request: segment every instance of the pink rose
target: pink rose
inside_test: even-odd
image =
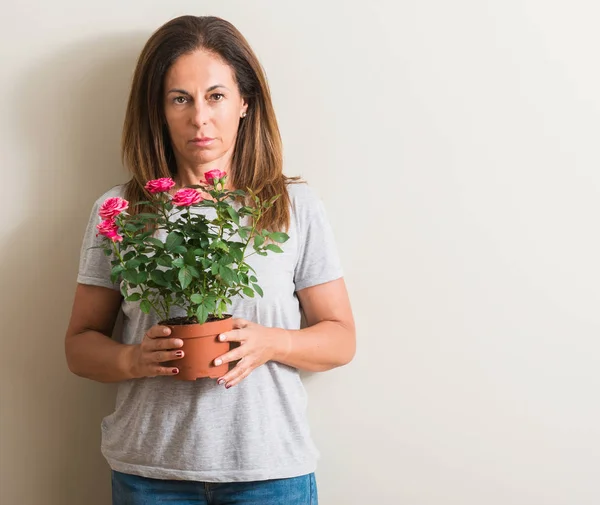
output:
[[[202,197],[199,192],[192,188],[185,188],[177,191],[173,197],[172,202],[174,205],[182,207],[190,206],[201,201]]]
[[[226,172],[216,169],[214,169],[209,171],[204,174],[206,182],[209,184],[214,184],[214,181],[220,179],[224,178],[226,176]]]
[[[95,236],[102,235],[110,239],[114,242],[119,242],[123,240],[122,236],[118,234],[118,228],[116,222],[112,219],[106,219],[96,226],[99,233]]]
[[[113,197],[107,199],[101,206],[99,212],[100,217],[104,219],[112,219],[128,208],[128,201],[118,197]]]
[[[161,178],[149,181],[144,185],[146,190],[153,194],[169,191],[174,185],[175,187],[175,182],[170,178]]]

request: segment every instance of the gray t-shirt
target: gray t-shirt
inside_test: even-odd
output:
[[[175,380],[172,376],[129,380],[119,383],[115,411],[102,420],[102,452],[113,470],[152,478],[191,480],[213,482],[250,481],[300,476],[315,471],[318,454],[310,436],[306,413],[306,394],[297,369],[275,362],[269,362],[255,370],[239,384],[227,390],[213,379],[199,379],[191,382]],[[292,206],[292,215],[288,234],[291,238],[282,246],[283,254],[253,255],[247,261],[257,272],[258,283],[263,289],[265,298],[235,298],[230,313],[268,327],[299,329],[302,319],[296,291],[343,277],[332,231],[321,200],[306,183],[288,185]],[[124,186],[117,186],[99,198],[93,208],[82,246],[78,282],[119,290],[119,285],[110,282],[110,260],[101,249],[91,247],[101,244],[97,236],[98,208],[107,197],[123,196]],[[137,302],[122,302],[123,326],[121,341],[127,344],[139,344],[145,331],[159,321],[156,316],[142,313]]]

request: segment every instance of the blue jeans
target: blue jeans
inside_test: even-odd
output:
[[[174,505],[318,505],[316,483],[314,474],[291,478],[250,482],[215,483],[175,480],[158,480],[112,471],[112,493],[113,505],[161,505],[165,504]]]

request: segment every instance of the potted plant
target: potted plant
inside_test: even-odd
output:
[[[234,296],[250,297],[263,296],[255,271],[246,261],[253,254],[264,255],[283,252],[279,245],[288,240],[287,233],[259,229],[260,219],[273,204],[278,196],[262,202],[252,190],[226,190],[226,174],[216,169],[206,173],[204,183],[180,189],[172,197],[169,192],[176,184],[171,178],[163,178],[149,181],[145,186],[149,199],[136,204],[143,206],[140,213],[128,213],[129,202],[119,197],[108,198],[100,207],[99,214],[102,220],[97,229],[104,239],[102,246],[106,255],[111,257],[111,280],[121,280],[121,291],[127,302],[139,302],[142,312],[158,314],[161,324],[171,328],[171,337],[183,339],[184,358],[171,363],[179,368],[178,380],[193,380],[202,377],[218,378],[227,372],[228,365],[214,366],[214,359],[229,349],[229,343],[218,342],[217,335],[232,329],[232,316],[227,312]],[[177,307],[185,312],[184,316],[172,317],[172,309]]]

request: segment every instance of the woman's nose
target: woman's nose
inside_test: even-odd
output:
[[[192,120],[193,124],[197,127],[200,127],[208,123],[209,115],[209,111],[208,107],[204,104],[195,105],[193,109],[193,113]]]

